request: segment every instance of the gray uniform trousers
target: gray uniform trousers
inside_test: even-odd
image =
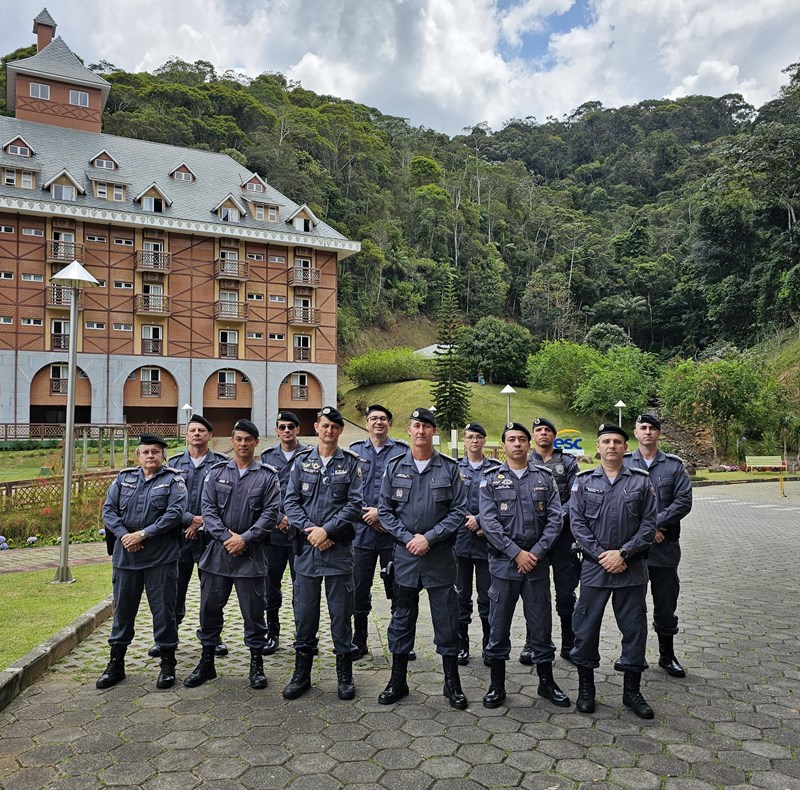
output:
[[[223,576],[203,569],[200,579],[201,592],[200,615],[200,627],[195,634],[203,646],[216,646],[220,641],[220,637],[224,622],[224,609],[229,599],[231,591],[235,587],[244,626],[244,643],[249,648],[263,648],[266,641],[266,625],[264,613],[264,604],[266,593],[266,584],[265,577],[245,577]]]
[[[317,648],[321,606],[321,588],[324,579],[334,651],[337,655],[349,655],[352,650],[352,635],[351,618],[353,614],[353,582],[352,573],[318,576],[310,576],[297,572],[294,582],[293,593],[293,602],[296,625],[295,650],[302,652],[311,652]]]
[[[437,654],[455,656],[459,653],[458,624],[458,599],[455,586],[451,584],[443,586],[425,587],[428,596]],[[414,649],[416,627],[419,611],[419,592],[422,588],[422,584],[416,589],[395,585],[395,606],[387,633],[389,647],[392,654],[406,654]]]

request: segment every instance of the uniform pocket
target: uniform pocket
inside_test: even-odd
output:
[[[627,512],[633,516],[638,516],[641,514],[642,506],[642,494],[625,494],[625,505]]]
[[[584,513],[587,519],[596,519],[599,517],[603,500],[601,496],[592,496],[586,495],[584,498]]]
[[[392,485],[391,498],[396,501],[401,502],[408,501],[411,492],[412,482],[411,478],[406,478],[392,477]]]
[[[501,490],[496,490],[494,496],[498,518],[503,520],[511,519],[516,511],[516,504],[517,496],[516,491],[512,488]]]

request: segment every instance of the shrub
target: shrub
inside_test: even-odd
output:
[[[431,379],[433,375],[433,366],[432,361],[417,354],[410,348],[396,348],[379,351],[373,351],[351,359],[345,368],[345,374],[359,386],[373,385],[420,379]]]

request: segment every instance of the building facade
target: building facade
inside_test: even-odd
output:
[[[214,421],[216,434],[225,433],[240,416],[270,426],[279,408],[296,411],[309,431],[316,410],[336,399],[336,303],[338,262],[361,248],[318,219],[307,206],[296,204],[227,155],[102,134],[100,118],[111,86],[84,66],[55,33],[55,23],[45,9],[34,21],[38,53],[7,65],[7,101],[15,116],[0,119],[0,423],[63,423],[66,413],[67,352],[71,334],[77,333],[79,378],[76,393],[77,423],[182,423],[184,403]],[[101,283],[82,292],[79,326],[69,326],[70,291],[50,283],[51,276],[76,259]]]

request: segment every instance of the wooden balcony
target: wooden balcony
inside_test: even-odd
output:
[[[214,318],[219,320],[230,321],[243,322],[247,320],[248,312],[248,306],[246,302],[217,300],[214,304]]]
[[[320,324],[320,310],[317,308],[295,307],[288,308],[288,323],[291,325],[307,325],[316,326]]]
[[[138,314],[157,315],[168,316],[170,313],[170,297],[165,295],[143,294],[136,294],[134,304],[134,311]]]
[[[239,357],[238,348],[238,343],[229,343],[219,342],[219,358],[231,358],[235,359]]]
[[[214,260],[214,277],[217,279],[229,279],[243,281],[248,280],[249,268],[247,261],[218,258]]]
[[[293,359],[295,361],[311,361],[311,349],[302,347],[294,347],[293,352],[294,350]]]
[[[316,287],[320,285],[321,269],[315,268],[293,267],[288,274],[288,285],[293,286],[297,286]]]
[[[160,381],[140,381],[140,391],[141,397],[160,397],[161,392]]]
[[[159,339],[152,339],[142,338],[142,354],[151,355],[163,355],[163,340]]]
[[[56,240],[49,240],[47,244],[47,259],[51,262],[60,262],[71,263],[74,259],[83,262],[84,252],[84,245],[73,242],[68,242]]]
[[[47,291],[47,308],[70,310],[72,295],[72,289],[66,286],[50,285]],[[82,295],[79,293],[78,304],[78,309],[83,310]]]
[[[136,271],[145,272],[157,272],[163,274],[169,274],[171,270],[171,253],[161,251],[137,250],[135,267]]]

